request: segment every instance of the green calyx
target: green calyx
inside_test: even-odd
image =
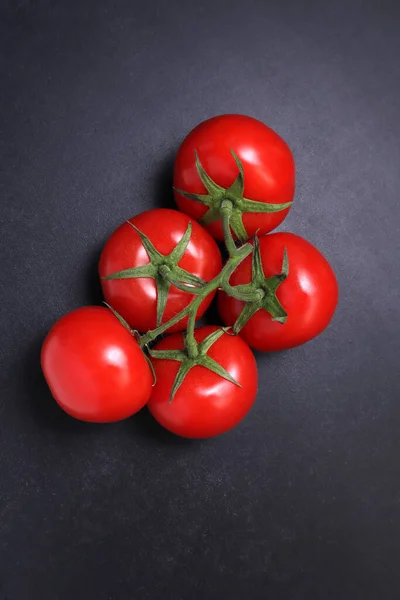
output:
[[[252,281],[248,284],[239,285],[234,287],[230,286],[228,281],[225,281],[223,286],[226,293],[241,300],[245,300],[245,304],[233,327],[234,334],[237,334],[257,311],[263,309],[267,311],[271,316],[272,320],[284,324],[287,318],[287,314],[276,295],[276,291],[283,281],[285,281],[289,273],[289,261],[286,248],[284,249],[281,272],[270,277],[266,277],[263,270],[259,244],[259,240],[255,236],[252,257]]]
[[[189,242],[192,228],[190,223],[181,239],[169,255],[162,255],[154,246],[148,237],[141,232],[137,227],[128,221],[128,223],[136,232],[140,237],[143,245],[149,257],[149,263],[136,267],[125,269],[103,277],[104,280],[108,280],[138,278],[151,278],[155,280],[157,291],[157,327],[160,327],[167,302],[169,289],[176,281],[176,287],[181,289],[180,284],[188,284],[186,291],[190,290],[189,286],[193,286],[194,290],[204,285],[205,281],[178,266],[179,261],[182,259]]]
[[[185,338],[185,350],[149,350],[150,354],[153,358],[160,359],[177,361],[181,363],[172,387],[170,397],[170,402],[172,402],[176,393],[191,369],[197,366],[201,366],[215,373],[223,378],[240,387],[242,386],[217,362],[210,357],[207,353],[213,344],[225,333],[225,329],[218,329],[205,338],[203,341],[197,344],[197,357],[191,357],[191,353],[187,347],[187,341]]]
[[[166,332],[169,328],[178,323],[184,318],[189,317],[187,329],[187,340],[191,340],[186,345],[192,349],[196,347],[197,343],[194,339],[193,333],[196,316],[202,301],[212,292],[223,285],[224,280],[228,281],[236,267],[248,256],[252,253],[253,249],[251,244],[246,244],[235,250],[235,255],[230,257],[219,274],[213,279],[205,284],[200,288],[186,286],[175,281],[172,282],[175,286],[196,296],[189,304],[167,322],[141,336],[141,346],[144,347],[155,340],[159,336]],[[195,356],[196,352],[193,350],[191,355]]]
[[[230,220],[230,227],[238,239],[242,242],[248,241],[249,237],[244,226],[242,217],[243,213],[272,213],[281,211],[290,207],[292,202],[277,204],[265,203],[248,199],[243,196],[244,190],[244,172],[242,162],[231,148],[231,153],[235,161],[239,171],[238,176],[229,188],[224,188],[215,183],[207,173],[201,163],[196,150],[195,155],[196,166],[200,179],[207,190],[207,194],[194,194],[175,188],[175,191],[188,199],[196,201],[206,206],[208,210],[200,220],[201,225],[207,225],[220,219],[221,215],[221,205],[224,200],[229,200],[232,204],[232,212]]]

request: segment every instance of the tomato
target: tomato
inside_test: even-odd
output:
[[[253,405],[257,391],[257,366],[253,355],[247,344],[240,337],[224,334],[209,348],[207,355],[221,365],[241,386],[240,387],[202,366],[194,366],[186,376],[171,402],[170,397],[175,378],[180,367],[180,363],[173,360],[151,358],[157,379],[147,406],[153,416],[163,427],[180,436],[188,438],[206,438],[218,435],[231,429],[243,419]],[[156,344],[153,350],[181,350],[185,347],[182,334],[176,333],[166,337]],[[206,325],[195,330],[196,341],[200,342],[219,328]]]
[[[282,232],[260,237],[259,243],[262,266],[265,276],[270,277],[280,273],[283,254],[286,247],[289,266],[287,279],[282,282],[277,289],[276,296],[287,314],[287,318],[284,324],[274,321],[265,309],[256,311],[239,333],[252,348],[262,351],[273,351],[287,349],[303,344],[321,333],[328,325],[334,313],[338,300],[338,287],[335,275],[329,263],[316,247],[301,237],[292,233]],[[241,313],[245,303],[230,297],[223,292],[219,292],[218,301],[219,312],[226,325],[233,325]],[[252,275],[252,260],[250,255],[236,269],[230,279],[231,286],[250,283]]]
[[[49,332],[42,347],[41,358],[42,369],[53,396],[63,410],[76,419],[93,422],[112,422],[127,418],[142,408],[150,396],[153,383],[153,375],[144,354],[131,334],[118,320],[109,309],[102,307],[83,307],[68,313],[55,323]]]
[[[195,158],[196,151],[202,166],[214,182],[223,188],[220,196],[217,189],[215,201],[217,205],[224,196],[224,189],[228,191],[238,174],[238,166],[231,151],[232,149],[244,167],[244,197],[262,204],[259,211],[270,209],[272,204],[284,204],[293,202],[295,186],[295,166],[292,154],[287,144],[277,133],[261,122],[251,117],[234,114],[228,114],[212,118],[201,123],[190,132],[179,148],[174,167],[174,181],[175,197],[178,207],[184,212],[198,220],[203,219],[209,210],[200,197],[199,201],[184,196],[181,191],[193,195],[203,195],[209,192],[200,178]],[[288,213],[289,208],[275,212],[260,213],[253,206],[252,212],[243,211],[244,236],[237,232],[237,237],[243,240],[254,236],[257,231],[261,234],[270,232],[282,222]],[[223,240],[224,238],[220,219],[211,216],[211,222],[205,226],[216,239]],[[241,197],[233,201],[240,213]]]
[[[197,222],[181,212],[169,209],[154,209],[139,214],[123,224],[110,236],[101,255],[99,269],[104,296],[107,302],[135,329],[142,332],[153,330],[156,326],[169,320],[188,305],[193,299],[194,295],[178,289],[170,281],[175,279],[190,285],[199,285],[201,281],[208,281],[214,278],[220,271],[222,264],[220,252],[213,238]],[[212,292],[200,306],[198,315],[200,318],[210,304],[216,292]],[[171,327],[169,331],[178,331],[184,329],[188,318]],[[134,278],[131,269],[135,269],[139,275],[144,270],[144,276]],[[141,239],[138,231],[147,236],[149,243]],[[111,278],[116,273],[119,278]],[[151,276],[146,272],[151,269]]]

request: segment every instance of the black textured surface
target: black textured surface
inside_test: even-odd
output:
[[[51,2],[1,2],[1,303],[0,600],[154,600],[160,598],[175,600],[266,600],[394,600],[400,597],[399,340],[399,303],[400,73],[399,11],[397,2],[266,2],[115,1]],[[331,326],[322,337],[299,349],[273,356],[259,356],[260,394],[252,414],[235,431],[212,441],[189,443],[164,433],[145,413],[119,425],[101,426],[82,425],[66,417],[50,398],[39,369],[39,346],[50,325],[68,309],[100,300],[95,264],[103,243],[119,222],[146,208],[171,204],[170,183],[173,158],[180,141],[197,122],[224,111],[250,114],[268,123],[288,141],[296,157],[298,182],[295,206],[283,227],[310,238],[327,255],[339,276],[341,303]]]

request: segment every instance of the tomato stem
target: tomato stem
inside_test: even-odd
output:
[[[141,347],[145,346],[154,340],[168,329],[189,315],[189,320],[187,330],[186,343],[188,352],[196,353],[197,343],[194,339],[194,328],[197,314],[199,307],[203,301],[211,292],[220,287],[225,287],[225,282],[227,282],[235,269],[253,250],[251,244],[246,244],[236,249],[235,256],[230,257],[219,274],[213,279],[204,285],[192,302],[176,315],[172,318],[155,329],[149,331],[141,337]]]
[[[190,359],[197,359],[199,354],[199,347],[194,334],[197,315],[200,306],[206,297],[217,288],[222,288],[226,294],[246,303],[241,315],[233,328],[236,334],[258,308],[265,308],[277,320],[284,322],[287,316],[275,295],[276,288],[287,275],[288,265],[287,256],[285,251],[281,275],[266,279],[262,269],[258,239],[254,239],[254,248],[249,242],[237,248],[231,230],[231,220],[233,212],[233,202],[228,198],[223,198],[220,204],[220,212],[224,234],[225,244],[229,254],[229,258],[221,271],[214,279],[198,287],[189,285],[170,279],[170,283],[180,289],[196,295],[189,305],[168,321],[141,337],[141,347],[145,346],[184,318],[188,316],[185,340],[186,353]],[[231,286],[229,282],[231,276],[239,264],[252,252],[253,274],[251,284]]]
[[[231,230],[230,223],[231,218],[233,209],[233,205],[232,201],[228,199],[223,199],[220,206],[220,211],[224,236],[225,244],[228,251],[230,257],[233,257],[237,255],[238,250],[234,241]]]
[[[196,358],[198,355],[198,344],[195,339],[194,332],[197,313],[201,303],[207,296],[210,293],[219,286],[221,273],[202,288],[202,291],[194,300],[190,305],[189,317],[187,327],[185,343],[188,354],[190,358]]]

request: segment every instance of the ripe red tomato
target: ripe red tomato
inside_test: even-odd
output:
[[[183,255],[177,263],[178,271],[176,278],[190,283],[191,275],[206,281],[213,279],[220,271],[222,264],[220,252],[214,240],[203,227],[183,213],[169,209],[154,209],[142,213],[130,219],[130,223],[148,237],[155,250],[165,257],[157,268],[155,275],[156,279],[146,276],[134,278],[102,279],[102,287],[105,299],[134,329],[143,332],[155,329],[157,325],[157,303],[160,299],[160,288],[163,288],[166,301],[161,323],[169,320],[188,305],[193,299],[193,295],[178,289],[169,283],[170,269],[166,273],[161,268],[168,266],[169,256],[191,226],[190,238]],[[99,272],[101,278],[125,270],[149,264],[150,257],[139,235],[129,223],[125,222],[109,238],[100,257]],[[201,304],[198,313],[199,318],[209,306],[216,292],[212,292]],[[178,331],[186,328],[187,318],[169,329],[169,331]]]
[[[151,393],[153,378],[149,365],[137,342],[130,333],[106,307],[83,307],[67,314],[54,324],[47,336],[42,347],[41,356],[42,369],[53,396],[62,409],[76,419],[92,422],[112,422],[127,418],[141,409],[146,403]]]
[[[239,333],[252,348],[262,351],[273,351],[287,349],[303,344],[321,333],[328,325],[334,313],[338,300],[338,287],[335,275],[329,263],[316,247],[300,236],[290,233],[283,232],[259,237],[262,267],[266,278],[280,273],[284,249],[286,247],[289,264],[289,273],[287,279],[281,283],[277,289],[276,296],[288,315],[285,325],[274,321],[266,310],[258,310],[250,319]],[[225,325],[233,325],[244,307],[244,303],[228,296],[223,292],[218,293],[218,308]],[[252,261],[249,255],[234,272],[230,280],[232,286],[249,283],[252,275]]]
[[[295,166],[293,156],[286,142],[276,133],[262,122],[248,116],[228,114],[212,118],[201,123],[193,129],[183,141],[177,153],[174,170],[174,179],[175,197],[178,207],[184,212],[198,220],[206,214],[208,208],[200,202],[186,198],[176,190],[180,190],[193,194],[206,194],[207,191],[200,178],[196,167],[195,156],[196,150],[202,166],[215,183],[227,189],[232,185],[238,174],[238,167],[231,152],[232,149],[241,161],[244,169],[244,197],[265,204],[284,204],[293,200],[295,185]],[[289,208],[277,212],[267,213],[248,212],[243,215],[243,224],[249,237],[253,237],[257,231],[261,234],[270,232],[283,221],[289,210]],[[223,240],[223,232],[219,218],[205,226],[216,239]]]
[[[249,411],[254,402],[257,391],[257,366],[253,355],[247,344],[239,337],[224,333],[208,350],[207,355],[219,363],[242,386],[240,387],[202,366],[194,366],[189,372],[170,403],[170,394],[181,363],[172,360],[152,358],[153,365],[156,375],[156,382],[147,406],[153,416],[163,427],[180,436],[188,438],[206,438],[216,436],[229,430],[239,423]],[[166,337],[156,344],[153,350],[182,350],[184,346],[182,334],[177,333]],[[218,328],[211,325],[195,329],[195,337],[198,343]]]

